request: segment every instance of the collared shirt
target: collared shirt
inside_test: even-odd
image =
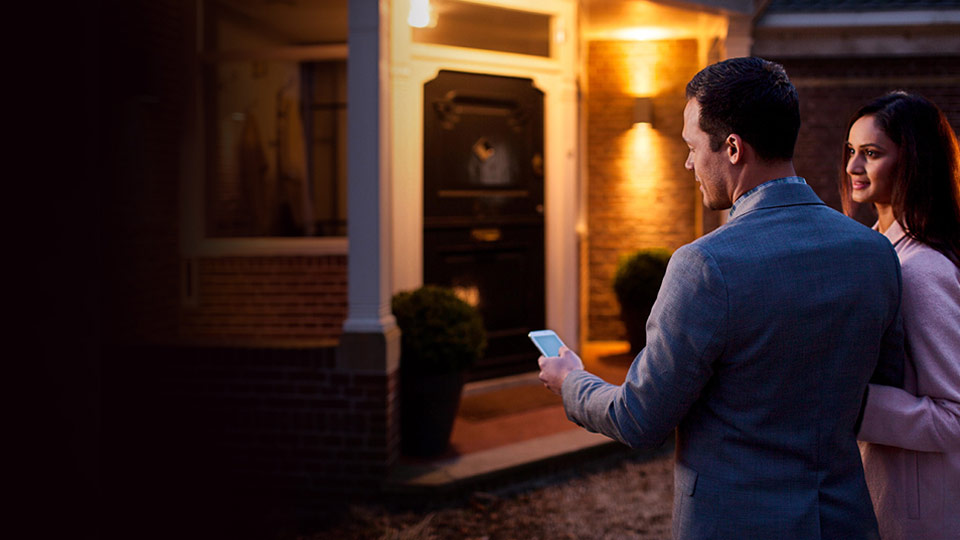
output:
[[[891,243],[895,248],[903,241],[907,234],[898,221],[894,220],[890,227],[886,231],[882,233]],[[873,225],[872,229],[879,232],[879,220]]]
[[[763,183],[742,194],[732,206],[729,212],[729,218],[732,219],[735,215],[738,207],[742,207],[746,200],[760,191],[776,184],[806,184],[805,180],[801,177],[797,176],[792,176],[790,177],[785,177],[772,180]]]

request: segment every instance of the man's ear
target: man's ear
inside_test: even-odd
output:
[[[725,141],[725,148],[729,162],[735,165],[743,158],[744,146],[744,142],[740,136],[736,134],[730,134]]]

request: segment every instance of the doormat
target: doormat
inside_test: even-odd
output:
[[[458,414],[460,418],[471,421],[478,421],[487,420],[500,416],[524,412],[550,406],[562,405],[562,398],[548,390],[538,383],[520,385],[462,397]]]

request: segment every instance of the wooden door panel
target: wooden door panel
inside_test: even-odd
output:
[[[536,369],[536,352],[526,339],[526,332],[544,327],[545,287],[544,283],[543,152],[543,94],[526,79],[443,71],[424,88],[424,282],[454,287],[462,297],[478,306],[488,333],[489,346],[485,357],[469,375],[470,380]]]

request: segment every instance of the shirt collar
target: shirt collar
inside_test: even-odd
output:
[[[806,184],[805,180],[801,177],[797,176],[793,176],[775,179],[765,182],[751,189],[740,196],[732,206],[729,212],[729,219],[735,217],[738,208],[742,208],[747,201],[751,198],[756,197],[759,192],[775,185],[784,184]]]
[[[906,236],[906,233],[898,221],[894,220],[890,227],[882,234],[895,246]],[[879,221],[874,224],[873,229],[879,232]]]

